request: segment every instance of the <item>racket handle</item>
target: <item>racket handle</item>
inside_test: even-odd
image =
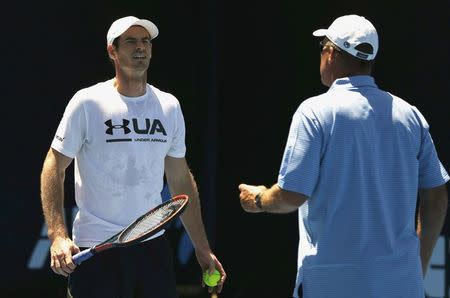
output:
[[[73,262],[77,265],[81,264],[84,261],[88,259],[94,255],[91,248],[88,248],[76,254],[72,257]]]

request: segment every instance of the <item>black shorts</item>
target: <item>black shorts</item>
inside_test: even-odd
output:
[[[171,247],[169,242],[165,235],[156,238],[133,246],[108,250],[101,253],[79,265],[73,273],[69,275],[68,284],[68,297],[75,298],[149,298],[178,298],[176,290],[176,281]]]

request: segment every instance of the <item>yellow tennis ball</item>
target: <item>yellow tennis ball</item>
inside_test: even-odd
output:
[[[206,285],[212,287],[217,286],[218,281],[222,278],[221,277],[220,273],[216,268],[212,274],[209,274],[208,270],[206,270],[203,274],[203,280]]]

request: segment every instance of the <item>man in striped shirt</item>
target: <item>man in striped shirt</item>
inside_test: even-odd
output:
[[[302,102],[293,117],[277,183],[270,187],[239,184],[241,205],[248,212],[286,213],[298,210],[299,226],[298,269],[294,297],[315,298],[389,297],[424,298],[423,280],[433,248],[438,238],[445,219],[448,198],[445,184],[450,178],[439,159],[425,119],[418,109],[397,96],[378,88],[370,72],[378,50],[378,34],[372,23],[362,16],[348,15],[337,18],[328,29],[315,30],[312,35],[322,37],[320,66],[321,82],[330,89],[325,93]],[[416,207],[418,193],[421,201],[421,236],[416,231]]]

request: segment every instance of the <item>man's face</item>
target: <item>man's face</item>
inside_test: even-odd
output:
[[[114,52],[114,61],[116,66],[122,70],[131,73],[147,71],[150,62],[152,50],[152,45],[150,36],[147,30],[140,26],[132,26],[119,37],[118,47],[114,47],[113,54]]]

